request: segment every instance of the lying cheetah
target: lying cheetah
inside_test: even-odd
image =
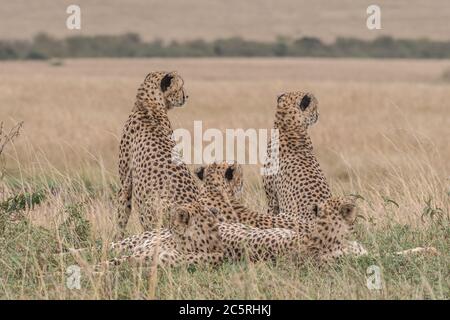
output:
[[[306,221],[314,219],[310,209],[313,205],[321,202],[331,197],[330,188],[314,154],[312,143],[308,134],[308,128],[318,120],[318,101],[311,93],[297,92],[282,93],[278,98],[274,125],[274,129],[278,129],[279,135],[278,145],[279,149],[278,165],[276,173],[263,175],[263,183],[268,201],[269,212],[275,214],[299,216]],[[275,164],[270,161],[265,164],[265,168],[268,169]],[[275,141],[269,141],[268,150],[271,150]]]
[[[250,226],[262,229],[277,228],[284,228],[294,230],[307,232],[309,229],[309,223],[303,221],[297,217],[288,216],[272,215],[253,211],[241,203],[240,198],[243,187],[243,173],[242,166],[236,162],[232,163],[223,162],[221,163],[214,163],[200,167],[195,170],[195,174],[203,183],[201,190],[201,198],[206,206],[218,209],[220,222],[241,223]]]
[[[189,264],[201,265],[208,264],[217,265],[223,261],[222,243],[219,233],[219,229],[214,216],[206,216],[199,215],[196,208],[191,205],[174,206],[169,214],[169,224],[168,228],[161,228],[150,231],[146,231],[142,234],[130,237],[111,245],[111,249],[123,251],[127,249],[131,250],[133,254],[110,260],[107,264],[118,265],[125,261],[134,262],[141,262],[156,261],[158,264],[169,267],[177,265]],[[218,212],[212,209],[211,212],[215,216]],[[95,269],[100,269],[102,265],[98,265]]]
[[[351,234],[356,216],[354,203],[348,199],[337,197],[333,197],[321,204],[314,206],[312,214],[316,215],[316,222],[309,232],[304,233],[282,228],[261,229],[238,223],[219,223],[219,232],[224,252],[224,259],[236,261],[246,257],[251,261],[276,259],[281,256],[304,258],[310,257],[319,263],[333,260],[349,253],[344,244],[349,234]],[[216,265],[220,260],[220,255],[211,260],[207,257],[197,254],[193,260],[192,255],[185,255],[176,248],[174,239],[177,235],[172,229],[163,229],[158,232],[153,231],[144,233],[138,236],[134,236],[117,243],[112,244],[112,248],[119,251],[130,250],[132,254],[111,260],[108,264],[117,265],[125,261],[135,261],[143,263],[154,260],[155,256],[157,262],[164,265],[185,264],[211,263]],[[177,229],[183,229],[182,225],[189,225],[189,219],[179,219]]]
[[[231,163],[224,162],[219,164],[215,163],[201,167],[195,170],[196,175],[204,182],[202,190],[202,200],[210,207],[220,208],[220,221],[231,222],[237,222],[262,229],[279,228],[284,228],[303,233],[308,233],[316,222],[315,219],[316,215],[313,214],[314,219],[305,220],[298,216],[294,215],[275,215],[260,213],[251,210],[240,202],[239,196],[242,192],[243,184],[243,173],[242,166],[237,163]],[[351,252],[360,255],[368,253],[362,245],[355,241],[346,241],[344,252]]]
[[[176,245],[181,242],[173,240],[183,235],[185,226],[190,224],[186,214],[172,222],[171,229],[164,229],[157,231],[152,231],[128,238],[122,241],[111,245],[112,249],[120,251],[130,250],[132,254],[111,260],[109,264],[118,265],[125,261],[132,261],[142,263],[156,260],[159,265],[168,266],[194,264],[208,264],[217,265],[225,259],[235,261],[247,257],[250,261],[267,260],[275,259],[282,256],[300,258],[300,260],[310,257],[318,263],[330,262],[343,256],[351,255],[360,256],[368,253],[360,244],[354,241],[348,241],[352,232],[356,216],[354,203],[351,199],[339,197],[332,197],[319,205],[314,205],[311,214],[315,216],[314,222],[299,224],[303,227],[279,228],[275,227],[262,229],[236,222],[220,222],[218,229],[219,237],[215,236],[214,239],[220,239],[224,254],[209,254],[205,252],[187,252]],[[436,254],[436,249],[427,247],[401,251],[393,254],[406,255],[419,252]],[[227,189],[231,196],[239,188],[239,182],[236,186],[231,179]],[[219,171],[215,165],[205,166],[206,172],[213,167],[213,172]],[[241,172],[235,164],[228,167],[234,167]],[[212,210],[217,215],[221,214],[216,210]],[[227,167],[222,164],[219,168]]]

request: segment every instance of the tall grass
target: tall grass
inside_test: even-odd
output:
[[[193,120],[203,120],[204,128],[266,128],[272,125],[274,110],[274,98],[279,91],[301,89],[313,91],[319,99],[320,119],[310,130],[316,153],[336,195],[351,194],[356,195],[360,218],[354,237],[370,251],[369,257],[348,258],[335,264],[320,268],[308,264],[299,266],[289,261],[258,263],[227,263],[216,269],[206,267],[151,270],[125,265],[102,274],[92,273],[93,265],[112,256],[106,248],[116,230],[115,222],[117,182],[116,170],[118,135],[132,104],[136,86],[141,80],[127,61],[131,73],[122,74],[124,62],[98,61],[110,66],[108,79],[92,73],[76,73],[69,60],[50,77],[39,73],[31,78],[18,64],[12,78],[0,77],[0,118],[8,125],[25,120],[22,135],[4,149],[5,165],[0,185],[0,298],[11,299],[190,299],[262,299],[361,299],[448,299],[450,295],[450,237],[449,218],[450,200],[448,135],[450,127],[447,102],[450,98],[448,84],[434,82],[434,76],[427,82],[412,81],[380,82],[371,62],[366,62],[367,70],[374,70],[361,82],[335,80],[324,82],[298,80],[291,70],[296,61],[275,62],[267,61],[261,71],[261,60],[235,70],[237,81],[231,80],[228,62],[200,61],[172,62],[185,78],[191,100],[186,108],[172,112],[170,116],[175,127],[191,128]],[[244,202],[255,210],[265,211],[265,198],[257,166],[245,166]],[[392,256],[392,252],[419,246],[434,246],[440,255]],[[367,289],[367,267],[377,265],[382,271],[382,290]],[[81,269],[81,290],[67,288],[68,268],[77,264]],[[336,68],[348,69],[345,78],[358,77],[358,69],[350,62],[336,62]],[[320,68],[323,63],[319,61],[312,76],[332,77],[332,69]],[[133,214],[127,232],[132,235],[142,230]],[[420,75],[431,71],[412,63],[410,72]],[[404,64],[399,62],[390,64],[394,73],[404,71]],[[266,76],[277,70],[285,81],[272,80]],[[210,80],[201,72],[206,65],[216,78]],[[153,70],[165,68],[164,62],[151,61]],[[86,248],[74,252],[70,248]],[[72,78],[64,75],[71,70]],[[142,60],[133,65],[141,67]]]
[[[112,200],[114,193],[108,186],[97,181],[90,181],[91,188],[79,187],[76,178],[67,177],[65,181],[54,181],[58,192],[48,193],[43,202],[27,209],[25,217],[19,220],[3,222],[4,227],[0,241],[1,254],[0,269],[1,298],[40,299],[137,299],[152,297],[160,299],[328,299],[344,298],[349,299],[449,299],[450,287],[448,274],[450,229],[448,211],[448,197],[435,197],[430,201],[416,197],[397,198],[391,202],[381,193],[373,193],[359,200],[358,207],[364,218],[359,220],[355,236],[370,252],[370,256],[359,258],[348,258],[333,265],[320,268],[308,264],[299,266],[289,261],[254,263],[243,261],[239,263],[228,263],[218,268],[201,267],[186,269],[179,268],[158,270],[156,284],[152,290],[151,282],[153,271],[148,267],[134,267],[126,264],[101,274],[92,273],[92,265],[111,257],[106,248],[116,230],[112,217],[115,210]],[[434,246],[439,252],[440,256],[423,256],[397,257],[389,253],[418,246]],[[368,276],[366,268],[376,264],[382,271],[382,290],[369,290],[366,285]],[[81,266],[81,290],[67,288],[68,268],[73,265]],[[249,203],[256,198],[260,205],[253,207],[263,211],[264,196],[260,191],[256,192],[247,186],[245,200]],[[129,233],[137,233],[140,228],[135,219],[129,229]],[[73,253],[68,249],[80,247],[80,239],[85,250]],[[14,194],[17,189],[5,184],[8,193]],[[433,180],[418,180],[432,188]],[[413,193],[414,184],[402,192]],[[429,215],[430,210],[439,211],[440,215]],[[95,190],[110,190],[107,192],[91,192]]]

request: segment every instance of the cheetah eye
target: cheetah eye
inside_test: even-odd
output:
[[[300,109],[303,111],[305,111],[308,106],[310,105],[311,101],[311,97],[307,95],[304,95],[299,105]]]
[[[344,218],[351,217],[354,211],[355,207],[353,204],[345,204],[340,208],[340,212],[341,214]]]

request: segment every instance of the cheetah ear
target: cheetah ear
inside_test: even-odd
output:
[[[285,95],[285,93],[281,93],[277,95],[277,103],[279,103],[281,98]]]
[[[174,214],[174,225],[181,226],[188,226],[190,221],[190,215],[189,211],[184,209],[178,208]]]
[[[198,178],[203,181],[204,177],[204,174],[205,168],[206,167],[202,166],[198,168],[194,171]]]
[[[161,81],[161,84],[160,84],[162,92],[166,92],[167,90],[171,85],[173,77],[174,76],[170,74],[166,74]]]
[[[305,94],[302,99],[299,106],[302,111],[305,111],[308,106],[310,105],[311,101],[311,97],[307,94]]]
[[[235,170],[234,165],[229,166],[226,170],[225,174],[225,178],[229,181],[231,181],[232,180],[234,176],[234,172]]]
[[[351,219],[354,217],[355,213],[355,205],[352,203],[346,203],[342,204],[339,211],[342,216],[346,219]]]

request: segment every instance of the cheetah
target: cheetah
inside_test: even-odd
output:
[[[152,203],[156,199],[164,198],[168,202],[180,205],[198,202],[198,187],[185,164],[174,161],[172,151],[175,145],[172,135],[173,131],[167,114],[170,109],[184,105],[187,96],[183,87],[185,81],[175,72],[151,72],[146,77],[137,92],[135,105],[124,126],[119,149],[119,174],[121,187],[118,196],[119,201],[118,220],[119,234],[117,238],[122,238],[133,207],[138,212],[141,225],[147,231],[157,226],[157,211]]]
[[[126,261],[134,263],[142,263],[154,261],[158,264],[166,267],[170,267],[182,265],[219,265],[223,260],[223,255],[221,238],[219,234],[219,229],[214,217],[217,213],[216,209],[211,209],[211,215],[206,216],[199,215],[196,208],[191,204],[187,205],[177,206],[172,207],[169,213],[169,224],[168,228],[162,228],[146,231],[142,234],[129,237],[119,242],[111,244],[111,249],[120,251],[131,250],[132,254],[113,259],[107,262],[106,266],[111,265],[119,265]],[[104,264],[100,264],[95,267],[96,270],[100,270]]]
[[[225,162],[220,163],[214,163],[197,168],[194,172],[199,179],[203,182],[201,190],[201,198],[206,206],[216,208],[220,213],[219,219],[221,222],[238,223],[262,229],[279,228],[285,228],[298,231],[308,232],[309,227],[309,223],[303,221],[297,217],[288,216],[272,215],[265,213],[256,212],[243,205],[240,199],[243,187],[243,170],[241,165],[236,162],[231,163]]]
[[[131,254],[108,261],[110,265],[119,265],[126,261],[134,261],[145,263],[150,261],[162,264],[172,266],[179,263],[194,264],[202,263],[217,264],[224,260],[237,261],[247,258],[251,261],[263,261],[276,259],[280,257],[286,257],[297,258],[300,262],[309,257],[318,263],[327,263],[350,253],[361,254],[357,252],[349,252],[345,245],[347,238],[352,232],[356,216],[355,205],[351,199],[340,197],[333,197],[320,204],[313,207],[312,212],[317,218],[312,229],[308,232],[298,232],[288,229],[281,228],[261,229],[239,223],[231,223],[221,222],[218,229],[222,243],[224,255],[217,257],[213,260],[200,254],[194,255],[190,253],[186,255],[176,250],[174,238],[178,235],[169,229],[164,229],[156,233],[151,230],[110,245],[117,251],[131,250]],[[190,223],[189,218],[177,219],[177,228],[182,229]]]
[[[314,95],[310,93],[297,91],[285,93],[278,96],[274,125],[274,129],[278,129],[279,134],[278,141],[268,141],[268,153],[272,151],[274,145],[278,147],[279,152],[277,172],[263,175],[263,183],[269,206],[268,212],[276,215],[300,217],[303,221],[312,222],[316,219],[310,208],[331,198],[331,192],[327,181],[314,154],[311,140],[308,134],[308,128],[317,122],[319,117],[318,102]],[[360,254],[367,254],[367,250],[359,243],[355,241],[345,241],[342,253],[349,252]],[[400,251],[393,253],[400,255],[421,252],[419,253],[436,252],[435,248],[431,247],[417,248]],[[264,166],[267,173],[271,173],[270,169],[274,164],[269,156],[269,160]]]
[[[225,258],[237,260],[247,257],[252,261],[267,260],[272,260],[282,256],[296,259],[302,261],[309,257],[320,264],[331,262],[345,255],[353,254],[358,255],[363,255],[367,252],[356,247],[347,246],[349,236],[353,233],[353,228],[356,217],[356,209],[352,199],[340,197],[331,197],[321,204],[313,206],[311,214],[316,215],[315,223],[310,228],[296,231],[291,229],[279,228],[262,229],[240,224],[219,224],[219,231],[224,248]]]
[[[233,163],[221,162],[223,163],[215,163],[197,168],[194,173],[204,182],[202,190],[202,198],[205,202],[205,205],[216,208],[220,208],[220,213],[219,220],[223,222],[238,222],[250,226],[262,229],[279,228],[289,229],[295,231],[303,233],[309,233],[316,220],[314,219],[305,220],[295,215],[275,215],[260,213],[251,210],[240,202],[239,198],[243,188],[243,173],[242,166],[235,162]],[[362,245],[355,241],[344,241],[345,248],[343,252],[354,253],[360,255],[368,253]]]
[[[188,254],[209,254],[215,257],[221,254],[220,238],[217,231],[218,225],[217,214],[213,213],[214,208],[208,208],[199,201],[199,187],[195,177],[183,162],[173,156],[174,144],[171,125],[167,115],[169,109],[182,106],[187,98],[183,88],[184,81],[176,72],[150,72],[138,90],[135,106],[126,123],[120,145],[119,166],[120,183],[118,219],[119,235],[115,238],[123,238],[124,231],[131,212],[132,201],[138,212],[140,221],[144,230],[152,230],[161,227],[167,219],[167,212],[179,212],[185,220],[189,220],[182,232],[172,240],[177,244],[175,250]]]
[[[272,175],[268,170],[263,176],[263,183],[268,203],[268,211],[273,214],[300,216],[303,220],[308,221],[314,219],[310,209],[313,205],[318,204],[331,197],[330,188],[313,151],[313,146],[308,133],[308,128],[318,121],[318,102],[313,94],[302,92],[289,92],[280,95],[277,100],[277,106],[274,125],[274,129],[278,129],[278,142],[270,140],[268,144],[268,152],[277,144],[278,146],[278,168]],[[268,159],[263,168],[268,169],[274,165],[273,160]]]

